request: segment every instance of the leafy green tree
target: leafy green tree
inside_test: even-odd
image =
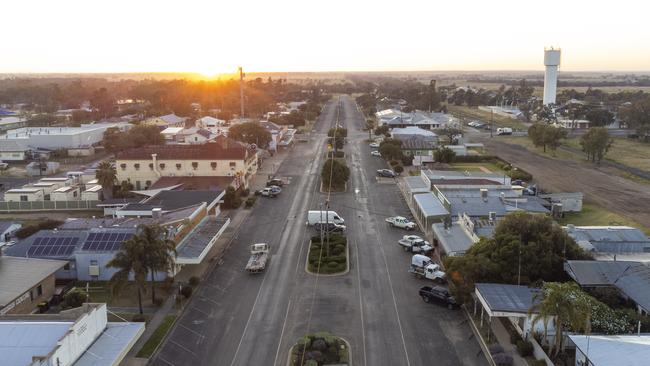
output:
[[[63,299],[63,308],[76,308],[82,306],[87,300],[87,293],[78,288],[73,290],[66,293]]]
[[[146,292],[146,283],[147,271],[145,247],[136,237],[132,238],[123,242],[121,249],[115,255],[107,265],[108,268],[116,268],[119,270],[114,273],[110,280],[111,287],[114,294],[119,294],[129,282],[131,276],[133,276],[134,282],[137,292],[138,299],[139,313],[143,315],[142,296],[142,292]]]
[[[436,162],[445,163],[450,163],[454,161],[456,155],[454,151],[451,149],[447,147],[441,147],[443,148],[438,148],[434,153],[434,158]]]
[[[138,227],[138,231],[134,238],[134,240],[144,247],[145,259],[145,264],[150,275],[150,282],[152,298],[152,303],[155,303],[155,274],[158,272],[169,272],[173,270],[176,256],[175,242],[169,238],[166,229],[156,223],[151,225],[142,225]]]
[[[401,147],[401,141],[394,139],[388,138],[381,142],[379,147],[379,151],[381,155],[384,159],[393,160],[402,160],[403,153]]]
[[[552,123],[557,121],[557,118],[553,109],[547,105],[542,105],[536,112],[538,121],[539,120],[548,123]]]
[[[381,125],[383,126],[379,126],[374,130],[374,134],[378,136],[383,135],[388,137],[389,136],[390,136],[389,130],[390,130],[388,125]]]
[[[650,96],[646,96],[645,98],[631,102],[629,105],[621,107],[619,113],[621,118],[630,128],[634,128],[641,137],[647,140],[647,134],[650,133]]]
[[[329,158],[331,159],[327,159],[322,169],[321,176],[324,187],[334,187],[338,188],[343,187],[348,180],[350,175],[350,171],[347,165],[339,159],[333,159]]]
[[[492,238],[483,238],[475,244],[461,257],[447,257],[445,265],[460,299],[466,299],[473,290],[475,282],[515,283],[529,284],[535,281],[557,281],[566,279],[563,269],[563,262],[568,259],[584,259],[588,258],[582,250],[550,216],[520,212],[516,212],[507,215],[497,226]]]
[[[445,127],[438,130],[438,134],[447,137],[450,145],[454,144],[454,141],[457,135],[462,135],[462,130],[459,129],[454,127]]]
[[[547,335],[548,322],[552,319],[554,324],[555,332],[555,343],[549,348],[549,353],[552,357],[557,355],[563,347],[563,337],[565,329],[565,325],[569,325],[574,331],[581,332],[591,332],[588,325],[591,315],[591,308],[587,297],[576,283],[572,282],[558,283],[560,282],[546,282],[536,297],[537,302],[529,312],[535,314],[533,318],[533,324],[543,320],[545,331],[545,339]]]
[[[580,144],[588,159],[598,164],[604,157],[613,143],[606,128],[602,127],[595,127],[590,129],[587,133],[581,136]]]
[[[529,127],[528,132],[529,137],[535,146],[539,147],[543,147],[543,151],[546,152],[547,147],[554,151],[561,145],[561,140],[567,137],[567,132],[565,129],[546,124],[535,123]]]
[[[96,173],[96,178],[98,182],[102,187],[104,196],[107,200],[108,199],[112,198],[114,186],[117,180],[116,171],[112,164],[108,161],[102,161],[98,166]]]
[[[228,136],[238,141],[256,145],[262,147],[267,147],[271,139],[271,134],[263,127],[257,123],[251,122],[246,122],[248,123],[237,124],[230,127],[228,132]]]
[[[598,109],[593,109],[586,112],[585,117],[590,123],[590,127],[602,127],[606,126],[610,124],[614,121],[614,116],[611,112],[606,109],[600,108],[596,108]]]
[[[404,167],[400,164],[399,164],[395,166],[394,165],[393,169],[396,174],[399,175],[404,171]]]

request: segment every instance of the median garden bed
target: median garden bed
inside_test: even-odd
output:
[[[340,234],[330,233],[328,242],[326,236],[323,237],[323,244],[319,235],[311,237],[307,266],[308,271],[315,274],[336,274],[344,272],[348,269],[348,255],[347,240],[345,236]]]
[[[327,332],[320,332],[301,338],[292,348],[289,363],[290,366],[313,366],[332,365],[336,364],[345,365],[349,364],[350,355],[348,342]]]

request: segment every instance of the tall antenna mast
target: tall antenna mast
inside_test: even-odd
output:
[[[245,73],[243,73],[243,69],[240,65],[239,69],[240,79],[240,118],[243,118],[245,113],[244,102],[244,81]]]

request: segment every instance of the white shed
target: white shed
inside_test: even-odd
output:
[[[57,189],[51,194],[50,199],[53,201],[72,201],[80,199],[80,188],[73,186],[62,187]]]
[[[102,187],[99,185],[94,185],[82,192],[81,197],[82,200],[89,201],[97,201],[101,200],[102,191]]]
[[[43,189],[33,188],[23,188],[19,189],[13,189],[9,190],[4,193],[4,201],[17,202],[40,201],[44,200]]]
[[[47,178],[43,178],[38,181],[41,183],[54,183],[58,189],[72,184],[72,179],[71,179],[67,177],[49,177]]]

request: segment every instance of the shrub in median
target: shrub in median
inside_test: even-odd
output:
[[[345,342],[340,338],[332,335],[326,332],[319,332],[302,338],[291,348],[291,357],[290,366],[312,366],[336,364],[348,364],[349,360],[349,351]]]
[[[312,237],[308,258],[308,269],[312,272],[316,272],[322,274],[330,274],[342,272],[347,268],[347,251],[346,253],[347,240],[344,235],[336,233],[330,233],[329,248],[325,237],[324,243],[320,244],[320,236],[316,236]]]

